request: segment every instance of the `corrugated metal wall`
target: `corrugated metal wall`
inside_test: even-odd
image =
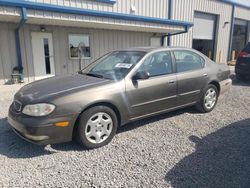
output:
[[[52,12],[36,10],[28,9],[27,11],[28,19],[27,23],[35,24],[52,25],[56,25],[69,26],[90,28],[107,29],[114,29],[123,30],[161,33],[165,33],[184,30],[182,26],[166,25],[167,24],[154,23],[139,21],[126,20],[110,18],[95,17],[91,16],[71,14]],[[130,9],[131,5],[137,6],[135,14],[138,15],[152,17],[156,17],[164,19],[166,18],[167,12],[168,0],[158,0],[154,2],[147,0],[132,0],[128,1],[122,0],[113,5],[113,4],[102,3],[94,1],[86,1],[76,0],[72,1],[60,0],[56,1],[40,0],[36,0],[36,2],[45,3],[75,7],[82,8],[80,7],[96,10],[103,10],[113,12],[120,12],[130,14]],[[9,22],[19,22],[20,18],[20,9],[11,7],[0,6],[0,21]],[[79,2],[81,2],[81,6],[78,6]],[[106,6],[110,10],[105,9]],[[158,6],[162,3],[163,6]]]
[[[19,16],[20,14],[20,9],[19,8],[15,8],[11,7],[0,6],[0,15],[4,15],[15,16]]]
[[[235,18],[244,19],[245,20],[249,20],[250,22],[250,9],[245,8],[241,7],[236,7],[235,10]]]
[[[50,32],[53,34],[55,66],[56,74],[64,74],[76,72],[78,69],[78,60],[74,60],[69,58],[68,34],[86,33],[90,35],[92,55],[92,60],[82,60],[82,66],[86,66],[91,61],[112,50],[122,48],[127,48],[135,46],[148,46],[150,42],[150,38],[153,34],[152,33],[136,32],[123,31],[115,30],[95,29],[71,27],[46,26],[46,32]],[[150,0],[119,0],[114,4],[101,3],[94,0],[31,0],[29,1],[44,3],[49,3],[62,6],[67,6],[90,9],[102,11],[116,12],[130,14],[131,6],[135,6],[136,11],[135,15],[147,16],[161,18],[166,18],[168,13],[168,0],[158,0],[154,1]],[[4,78],[10,78],[11,72],[13,68],[17,64],[14,31],[16,24],[4,23],[0,23],[1,41],[5,41],[0,44],[1,63],[0,74],[0,80]],[[31,32],[40,32],[40,25],[34,25],[26,24],[21,30],[20,35],[24,72],[25,76],[29,76],[30,80],[28,81],[33,81],[34,73],[32,48],[31,39]],[[60,14],[53,14],[46,12],[29,10],[28,13],[31,21],[32,17],[32,13],[36,17],[42,17],[50,19],[50,16],[58,16],[63,20],[65,16],[71,22],[72,16]],[[0,13],[17,16],[20,15],[20,9],[4,7],[0,7]],[[106,22],[112,22],[112,20],[100,18],[96,18]],[[148,28],[157,26],[162,27],[158,24],[149,24]],[[138,23],[140,26],[145,25],[145,23]],[[123,21],[127,24],[128,24],[128,21]],[[76,15],[76,19],[80,20]],[[173,26],[167,26],[170,28]]]
[[[183,26],[179,26],[169,25],[157,23],[153,23],[138,21],[124,20],[120,19],[108,18],[97,17],[81,15],[77,15],[61,13],[50,12],[44,11],[32,10],[28,10],[28,23],[38,24],[51,25],[55,25],[70,26],[90,28],[107,29],[121,30],[136,31],[148,32],[161,33],[165,33],[177,31],[183,31],[184,27]]]
[[[216,60],[222,62],[226,62],[229,44],[230,24],[224,25],[225,22],[231,22],[232,5],[213,0],[173,0],[173,10],[172,19],[193,22],[194,12],[197,11],[214,14],[218,15],[218,29],[216,34],[217,36],[217,49],[216,53],[217,55]],[[192,47],[192,39],[193,29],[191,28],[188,33],[171,37],[171,45],[178,46]]]
[[[69,58],[68,51],[68,33],[83,33],[90,34],[92,51],[92,59],[99,57],[105,53],[114,49],[121,48],[125,48],[135,46],[148,46],[152,33],[137,32],[97,29],[80,28],[51,26],[46,26],[46,30],[53,34],[56,74],[64,74],[74,72],[78,70],[78,60],[73,60]],[[231,22],[232,5],[214,0],[172,0],[173,10],[172,19],[193,22],[194,12],[197,11],[218,15],[217,46],[216,51],[217,57],[217,61],[225,62],[227,58],[230,30],[230,24],[225,25],[224,22]],[[101,3],[94,0],[28,0],[43,3],[49,3],[63,6],[67,6],[104,11],[117,12],[130,14],[131,5],[135,6],[137,10],[135,14],[138,15],[162,18],[167,18],[168,12],[168,0],[119,0],[114,4]],[[0,80],[3,78],[9,78],[13,67],[16,66],[17,59],[16,59],[14,30],[15,24],[5,23],[0,23]],[[40,26],[26,24],[21,31],[21,43],[23,63],[25,68],[24,72],[31,77],[31,82],[34,75],[33,59],[31,41],[31,32],[40,31]],[[188,33],[171,37],[171,45],[178,46],[192,47],[193,29],[191,28]],[[248,20],[250,19],[249,9],[236,7],[235,16],[237,18]],[[0,16],[5,14],[19,16],[19,9],[3,7],[0,7]],[[41,15],[47,17],[51,16],[50,13],[38,11],[33,13],[37,16]],[[83,66],[88,64],[90,60],[84,60],[82,63]]]
[[[80,15],[76,15],[59,13],[43,11],[33,10],[28,10],[29,23],[40,23],[35,19],[43,19],[43,24],[50,24],[51,21],[53,26],[56,23],[51,20],[65,21],[69,21],[76,25],[72,25],[70,26],[85,27],[98,28],[107,29],[112,28],[114,29],[136,31],[143,31],[161,33],[166,33],[176,31],[183,31],[183,27],[163,24],[157,23],[153,23],[127,20],[108,18],[95,17]],[[131,14],[131,6],[135,6],[135,15],[160,18],[162,19],[166,19],[168,14],[168,0],[118,0],[116,4],[102,3],[98,2],[94,0],[91,1],[87,0],[55,0],[57,1],[49,0],[31,0],[34,2],[44,3],[63,6],[67,7],[82,8],[100,11],[116,12],[120,13]],[[57,24],[63,25],[63,23],[57,22]],[[90,23],[95,23],[94,25],[90,25]],[[46,18],[47,23],[45,21]]]
[[[168,14],[168,0],[119,0],[114,4],[104,3],[98,2],[94,0],[27,0],[29,1],[36,2],[53,4],[63,6],[68,6],[73,7],[90,9],[102,11],[116,12],[130,14],[130,9],[132,4],[136,9],[138,11],[134,14],[139,15],[162,18],[166,18]]]
[[[56,74],[62,74],[73,73],[78,71],[78,67],[79,60],[69,59],[69,53],[68,34],[90,34],[91,54],[91,60],[82,60],[82,67],[86,66],[92,61],[105,54],[106,53],[115,49],[120,49],[138,46],[149,46],[150,41],[151,33],[121,31],[103,30],[95,29],[73,28],[69,27],[47,26],[45,31],[53,34],[54,52],[55,66]],[[40,32],[40,26],[27,24],[21,31],[21,40],[23,59],[23,63],[25,68],[24,73],[30,77],[30,81],[33,81],[34,73],[33,60],[31,38],[31,32]]]
[[[248,41],[250,42],[250,9],[245,8],[241,7],[236,7],[235,10],[235,18],[246,20],[247,20],[249,21],[248,28],[248,33],[249,31],[248,36]]]
[[[15,42],[14,25],[0,22],[0,65],[0,80],[4,80],[2,79],[7,78],[10,76],[12,68],[17,65],[17,61],[16,50]]]

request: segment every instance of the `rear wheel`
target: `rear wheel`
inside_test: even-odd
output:
[[[198,106],[196,106],[199,111],[204,113],[211,112],[215,107],[217,103],[218,97],[218,91],[217,87],[211,84],[209,84],[206,89],[205,88],[201,101],[196,105]]]
[[[118,123],[117,118],[115,113],[111,108],[104,106],[97,106],[89,109],[85,111],[81,114],[78,122],[76,135],[77,137],[77,141],[82,145],[90,149],[97,148],[105,145],[109,143],[112,139],[116,133],[118,125]]]

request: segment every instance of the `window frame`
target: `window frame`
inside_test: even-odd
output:
[[[169,50],[163,49],[165,50],[155,51],[151,52],[146,55],[141,61],[141,62],[138,66],[138,68],[137,66],[134,72],[133,70],[133,74],[136,74],[139,70],[140,68],[147,59],[151,57],[150,56],[154,55],[154,54],[163,52],[168,53],[169,53],[169,54],[171,58],[171,73],[167,73],[159,75],[151,76],[149,76],[149,79],[160,77],[167,76],[175,74],[175,66],[171,50]]]
[[[92,54],[91,35],[86,33],[68,33],[68,55],[70,60],[91,60],[92,58]],[[73,57],[71,56],[70,45],[70,36],[87,36],[89,40],[89,47],[90,53],[90,57],[83,57],[85,56],[79,57]]]
[[[173,49],[172,51],[171,49],[172,57],[172,58],[174,62],[175,73],[178,74],[190,72],[197,71],[204,69],[206,66],[206,61],[202,56],[195,52],[187,49]],[[198,69],[194,69],[186,71],[178,72],[177,67],[176,57],[174,52],[176,52],[177,51],[187,52],[193,54],[194,54],[199,57],[201,64],[202,62],[202,67]]]

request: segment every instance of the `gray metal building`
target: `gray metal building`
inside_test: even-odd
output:
[[[217,62],[226,62],[236,58],[237,54],[246,44],[250,40],[249,36],[250,30],[250,0],[222,0],[218,1],[214,0],[173,0],[171,19],[193,22],[194,26],[185,34],[173,36],[170,44],[174,45],[192,47],[203,52],[205,54]],[[234,57],[231,56],[235,53]]]
[[[193,47],[210,57],[218,62],[225,62],[236,57],[239,50],[249,41],[250,21],[250,4],[249,0],[234,1],[232,0],[25,0],[0,0],[0,85],[11,79],[11,75],[15,72],[23,72],[24,80],[31,81],[56,75],[73,73],[87,65],[93,60],[114,49],[141,46],[159,46],[164,45]]]

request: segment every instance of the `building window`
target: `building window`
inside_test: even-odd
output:
[[[151,37],[150,40],[150,46],[155,47],[160,47],[161,45],[161,37]]]
[[[90,52],[90,42],[89,35],[75,34],[70,34],[69,37],[69,54],[70,58],[75,59],[89,59],[91,57]]]
[[[43,40],[44,44],[44,48],[45,62],[46,74],[51,74],[51,67],[50,63],[51,65],[50,61],[49,46],[49,42],[48,38],[44,38]]]

